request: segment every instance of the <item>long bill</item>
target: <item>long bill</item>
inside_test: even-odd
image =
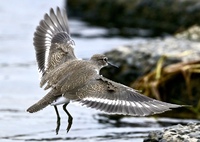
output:
[[[106,63],[109,63],[107,64],[116,68],[120,68],[119,67],[109,62]]]

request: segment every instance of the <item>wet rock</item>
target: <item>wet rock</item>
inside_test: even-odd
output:
[[[173,34],[179,31],[186,29],[191,26],[200,23],[199,19],[200,17],[199,13],[200,11],[200,1],[196,0],[189,1],[185,0],[134,0],[83,0],[85,1],[80,0],[68,0],[67,4],[68,10],[70,17],[78,17],[89,22],[93,24],[102,26],[106,27],[110,29],[110,35],[121,34],[119,35],[131,36],[135,35],[144,36],[156,36],[160,35]]]
[[[168,128],[164,129],[164,131],[156,131],[150,132],[148,136],[144,141],[145,142],[199,142],[200,140],[200,124],[198,123],[190,123],[184,126],[179,124]]]

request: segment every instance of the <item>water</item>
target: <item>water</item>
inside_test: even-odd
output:
[[[39,21],[43,16],[45,12],[48,12],[50,7],[54,7],[59,6],[64,7],[64,4],[62,0],[51,1],[47,0],[42,1],[38,0],[31,1],[27,0],[15,1],[17,0],[7,0],[1,2],[0,9],[0,15],[1,19],[0,26],[0,94],[0,141],[8,142],[35,141],[63,141],[67,140],[72,142],[75,141],[87,142],[102,141],[108,141],[113,142],[117,141],[126,142],[130,141],[141,142],[148,132],[154,130],[159,130],[167,126],[179,123],[185,123],[197,120],[186,120],[162,118],[158,119],[151,117],[125,117],[118,120],[112,119],[108,119],[108,115],[95,110],[79,106],[78,104],[71,104],[68,106],[69,110],[74,118],[73,125],[70,132],[66,135],[67,117],[60,107],[59,108],[61,115],[61,127],[59,135],[55,135],[56,120],[56,116],[53,108],[49,107],[35,114],[30,114],[25,111],[27,108],[41,98],[46,92],[39,88],[39,77],[35,60],[35,52],[32,43],[33,34]],[[95,53],[102,53],[120,45],[128,44],[132,43],[136,44],[141,42],[145,42],[145,39],[139,39],[107,38],[99,36],[108,32],[104,29],[93,27],[88,27],[87,24],[76,20],[70,19],[70,27],[72,35],[78,35],[73,38],[76,43],[75,54],[81,58],[88,58]]]

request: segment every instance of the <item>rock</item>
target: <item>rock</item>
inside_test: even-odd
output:
[[[197,0],[188,1],[186,0],[159,0],[161,1],[155,0],[83,0],[67,0],[67,6],[70,17],[78,17],[91,23],[97,25],[106,27],[110,29],[110,35],[114,35],[118,34],[126,36],[157,36],[162,35],[173,34],[179,31],[186,29],[191,26],[196,24],[200,24],[199,20],[200,18],[199,11],[200,13],[200,2]]]
[[[185,39],[180,39],[172,37],[168,37],[163,39],[161,38],[145,40],[136,43],[132,45],[125,46],[121,46],[109,52],[104,53],[114,65],[120,66],[118,69],[111,67],[107,67],[110,69],[102,69],[101,74],[117,82],[119,82],[141,91],[141,93],[154,98],[164,101],[168,102],[181,104],[192,105],[192,107],[188,109],[186,108],[180,109],[176,109],[177,113],[174,111],[170,111],[166,113],[162,114],[163,116],[185,118],[200,118],[199,109],[200,111],[199,104],[200,90],[199,86],[200,70],[200,43],[198,42]]]
[[[105,71],[104,70],[102,71],[105,76],[110,77],[116,81],[124,83],[130,86],[132,81],[135,80],[149,72],[154,70],[159,59],[164,56],[166,57],[164,61],[164,66],[174,63],[182,62],[186,62],[200,60],[200,43],[184,39],[179,39],[172,37],[168,37],[163,39],[161,38],[145,40],[143,40],[139,42],[134,43],[131,45],[124,46],[120,46],[116,48],[115,49],[105,53],[105,54],[109,59],[113,63],[118,66],[119,66],[119,69],[114,68],[112,67],[107,67],[110,69]]]
[[[175,37],[176,37],[180,39],[182,38],[183,39],[188,39],[194,41],[200,41],[200,27],[196,25],[194,26],[193,26],[182,32],[176,34]]]
[[[143,141],[145,142],[159,142],[162,138],[163,132],[159,131],[152,131],[154,132],[149,132],[148,138]]]
[[[148,136],[144,141],[145,142],[200,142],[200,124],[198,123],[188,123],[188,124],[184,126],[179,124],[168,128],[164,129],[164,131],[156,131],[150,132]]]

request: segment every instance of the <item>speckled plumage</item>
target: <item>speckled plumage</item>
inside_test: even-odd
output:
[[[67,13],[65,11],[61,12],[60,8],[57,8],[56,14],[52,8],[50,10],[50,15],[46,14],[44,15],[44,19],[42,19],[37,27],[35,32],[34,34],[33,43],[35,47],[37,63],[38,63],[38,67],[40,71],[43,74],[50,71],[56,67],[67,61],[71,60],[76,59],[75,55],[74,54],[73,48],[75,45],[74,41],[72,40],[70,36],[68,23],[68,19],[65,13]]]
[[[40,23],[36,30],[34,37],[34,43],[36,51],[36,56],[38,64],[39,69],[43,75],[40,82],[41,87],[45,86],[44,90],[45,89],[50,89],[49,93],[48,93],[39,101],[26,110],[31,113],[36,112],[44,108],[50,104],[60,104],[56,102],[60,98],[64,97],[64,111],[68,114],[69,118],[69,124],[67,130],[68,132],[72,124],[72,117],[66,109],[66,107],[70,100],[73,101],[77,101],[86,106],[100,110],[109,113],[129,115],[136,116],[142,116],[154,114],[163,112],[169,110],[172,108],[182,107],[180,105],[172,104],[159,101],[145,96],[141,94],[135,90],[122,84],[112,81],[106,78],[99,74],[100,69],[110,64],[106,56],[100,54],[96,54],[92,56],[90,60],[79,60],[74,56],[73,48],[75,45],[73,41],[70,37],[67,18],[66,13],[61,14],[60,10],[61,9],[57,8],[57,16],[51,8],[50,14],[45,14],[44,19]],[[50,51],[48,55],[46,55],[46,51],[48,47],[50,47]],[[59,114],[55,105],[55,109],[59,120]],[[57,125],[56,131],[58,134],[59,127]],[[49,57],[45,61],[45,55]]]

